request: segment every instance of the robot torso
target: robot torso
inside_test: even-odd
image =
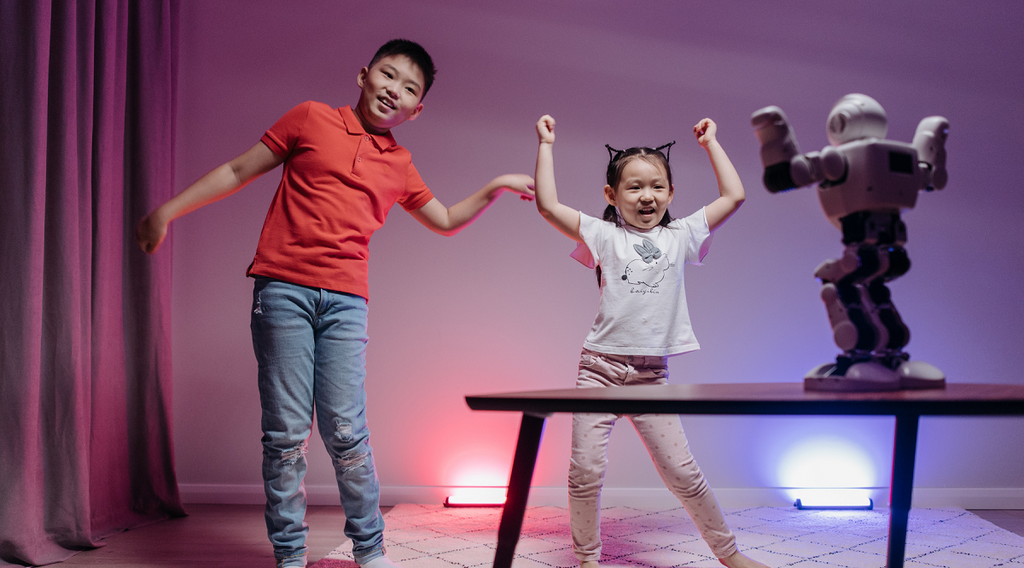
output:
[[[852,141],[841,145],[837,148],[843,156],[847,165],[845,176],[833,182],[826,180],[819,185],[818,194],[821,205],[829,221],[838,228],[842,228],[840,219],[850,214],[863,211],[880,211],[889,210],[898,211],[915,207],[918,192],[924,182],[918,163],[917,151],[909,144],[883,139],[869,138]]]

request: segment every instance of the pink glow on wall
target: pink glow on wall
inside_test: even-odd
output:
[[[479,507],[500,506],[504,504],[506,500],[507,492],[505,487],[460,487],[454,489],[443,504],[448,507]]]

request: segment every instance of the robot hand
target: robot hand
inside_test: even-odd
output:
[[[847,165],[842,155],[836,148],[829,146],[819,152],[800,154],[795,135],[783,111],[778,106],[768,106],[752,114],[751,122],[757,137],[761,143],[761,158],[765,171],[763,179],[765,187],[773,194],[825,180],[836,181],[846,175]]]
[[[948,120],[940,116],[931,116],[924,119],[919,123],[911,145],[916,149],[918,156],[919,166],[925,175],[926,180],[925,189],[943,189],[948,181],[948,175],[945,167],[946,159],[945,143],[947,138],[949,125]]]
[[[756,135],[761,144],[760,156],[765,170],[763,181],[766,187],[771,193],[777,193],[797,187],[790,174],[790,160],[800,154],[794,133],[782,109],[776,106],[769,106],[754,112],[751,118],[751,123],[755,130]]]

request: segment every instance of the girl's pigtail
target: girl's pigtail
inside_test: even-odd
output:
[[[617,227],[621,227],[621,221],[616,209],[614,205],[609,204],[605,209],[602,217],[604,221],[613,223]]]

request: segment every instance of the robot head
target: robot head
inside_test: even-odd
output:
[[[884,110],[880,104],[871,97],[861,94],[850,94],[845,96],[836,103],[829,115],[827,125],[827,136],[830,143],[834,146],[838,146],[844,143],[865,138],[884,138],[887,132],[887,118]]]

